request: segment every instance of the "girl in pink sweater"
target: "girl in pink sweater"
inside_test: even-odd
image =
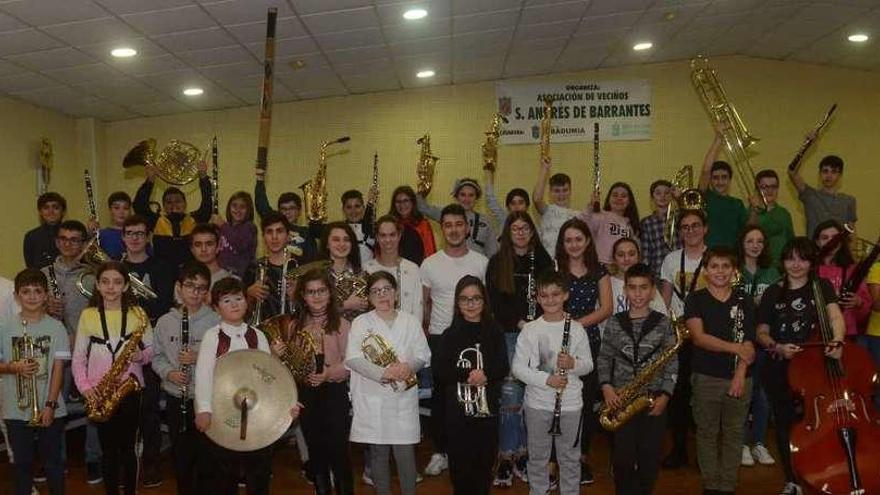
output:
[[[637,239],[639,235],[639,216],[634,196],[629,185],[623,182],[613,183],[606,197],[601,211],[596,211],[600,196],[595,192],[589,206],[578,215],[589,226],[600,263],[607,265],[613,263],[613,245],[619,238],[632,238]]]
[[[871,311],[872,299],[866,283],[862,281],[856,286],[854,291],[842,293],[842,289],[852,275],[857,266],[851,253],[848,236],[842,225],[837,220],[828,220],[817,225],[812,237],[820,251],[820,262],[817,268],[818,275],[831,283],[839,297],[838,303],[841,307],[846,325],[846,336],[853,339],[864,329]]]
[[[96,284],[90,304],[81,314],[77,331],[72,361],[72,370],[75,382],[82,395],[90,402],[96,398],[96,389],[137,330],[142,327],[143,334],[126,369],[118,378],[116,386],[132,375],[140,384],[139,390],[126,395],[108,420],[97,424],[102,456],[104,483],[108,495],[119,493],[119,486],[125,484],[125,495],[134,495],[137,484],[137,461],[135,451],[135,441],[139,423],[141,394],[144,383],[142,367],[152,359],[152,333],[149,322],[142,311],[138,312],[134,308],[136,304],[129,286],[128,270],[119,262],[112,261],[101,265],[96,274]]]

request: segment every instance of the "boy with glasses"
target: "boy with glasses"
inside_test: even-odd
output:
[[[173,462],[178,493],[202,493],[203,488],[199,484],[196,476],[199,459],[197,445],[200,440],[194,424],[194,389],[192,382],[199,346],[206,331],[220,323],[219,316],[204,302],[211,285],[211,273],[205,264],[195,261],[184,265],[179,274],[175,289],[181,297],[181,306],[171,310],[159,319],[154,331],[154,356],[151,364],[154,371],[161,378],[161,386],[166,395],[166,413],[172,447]],[[184,314],[188,322],[188,341],[184,343],[182,330]]]
[[[24,258],[26,266],[30,268],[38,268],[50,263],[58,253],[54,239],[57,234],[59,225],[63,220],[67,206],[65,198],[54,192],[48,192],[39,196],[37,204],[40,220],[40,225],[25,234],[23,245]]]
[[[751,209],[748,224],[758,224],[766,236],[773,262],[779,262],[782,250],[786,243],[794,237],[792,218],[788,210],[777,203],[779,187],[779,179],[777,174],[774,170],[765,169],[757,173],[755,181],[759,195],[750,197]],[[761,194],[766,202],[766,209],[762,201]]]

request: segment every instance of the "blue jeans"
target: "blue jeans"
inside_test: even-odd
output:
[[[523,383],[515,379],[512,374],[505,379],[501,389],[499,443],[499,451],[502,458],[511,458],[517,454],[525,454],[527,447],[527,440],[525,423],[523,415],[523,405],[525,388]],[[509,363],[512,363],[516,344],[519,333],[504,333]]]
[[[64,470],[61,449],[61,439],[64,432],[65,418],[56,418],[48,428],[36,428],[28,426],[27,421],[11,420],[6,420],[7,427],[15,458],[15,495],[31,495],[33,483],[35,453],[39,449],[39,456],[44,467],[50,494],[55,495],[64,495]]]
[[[747,417],[744,429],[744,437],[743,441],[745,445],[753,446],[758,443],[763,444],[765,439],[768,426],[770,411],[769,403],[763,386],[759,378],[765,361],[768,357],[764,351],[759,350],[756,354],[756,358],[752,368],[752,376],[758,378],[753,381],[751,408],[752,424],[750,429]]]

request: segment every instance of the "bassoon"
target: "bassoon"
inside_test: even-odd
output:
[[[277,8],[268,8],[267,31],[265,44],[264,73],[262,87],[258,144],[256,168],[265,171],[267,167],[268,148],[270,140],[271,120],[273,97],[274,58],[275,50],[275,37],[277,14]]]

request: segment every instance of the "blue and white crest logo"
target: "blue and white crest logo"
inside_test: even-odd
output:
[[[531,126],[531,130],[532,138],[534,139],[539,139],[540,137],[540,127],[536,125]]]
[[[511,115],[512,110],[512,101],[511,97],[502,97],[498,99],[498,112],[505,116]]]

